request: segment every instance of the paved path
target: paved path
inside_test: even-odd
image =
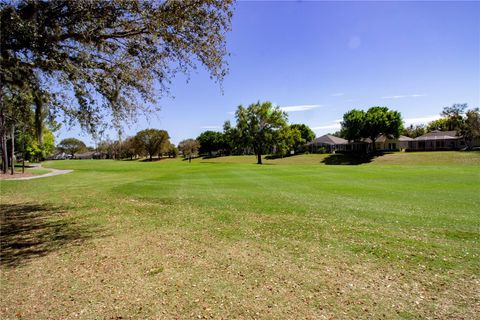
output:
[[[39,165],[32,165],[33,168],[38,169],[43,169],[48,170],[51,172],[44,174],[25,177],[6,179],[4,179],[9,181],[14,180],[29,180],[42,178],[64,174],[66,174],[71,172],[74,170],[62,170],[50,168],[45,168],[40,165],[42,164],[37,164]]]

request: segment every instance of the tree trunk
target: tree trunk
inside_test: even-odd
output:
[[[371,137],[372,143],[372,151],[375,155],[376,151],[376,140],[372,138]]]
[[[11,175],[14,175],[15,170],[14,165],[15,167],[15,159],[14,144],[15,134],[14,136],[15,131],[15,127],[13,124],[11,127]]]
[[[189,163],[191,163],[191,154],[189,157]]]
[[[257,164],[262,164],[262,158],[261,155],[262,157],[261,153],[258,153],[257,156]]]
[[[35,128],[38,142],[40,147],[43,147],[43,103],[42,99],[39,95],[39,93],[34,94],[35,110]]]
[[[2,168],[1,168],[3,173],[6,174],[6,173],[8,169],[8,159],[7,148],[6,133],[4,129],[2,129],[0,135],[1,135],[0,140],[1,138],[2,164]]]
[[[2,163],[1,170],[5,175],[8,169],[7,165],[8,165],[7,143],[6,135],[5,118],[3,105],[0,105],[0,140],[1,146],[0,146],[2,153]]]
[[[152,161],[153,156],[151,155],[153,154],[149,154],[149,161]]]

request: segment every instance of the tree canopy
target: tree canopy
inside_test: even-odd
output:
[[[146,130],[139,131],[134,138],[136,148],[140,154],[144,154],[148,156],[150,161],[152,161],[153,157],[167,151],[170,145],[169,137],[168,132],[164,130],[152,129],[144,129]]]
[[[236,112],[237,128],[241,143],[252,148],[257,157],[257,163],[262,165],[262,154],[268,152],[268,148],[275,144],[275,139],[280,136],[273,133],[278,130],[287,126],[287,114],[278,107],[273,107],[272,102],[258,102],[248,106],[248,108],[244,108],[243,106],[239,106]]]
[[[460,132],[460,134],[464,137],[466,142],[471,146],[473,141],[477,139],[480,140],[480,108],[474,108],[466,112],[465,117],[464,124]]]
[[[421,136],[425,134],[427,130],[426,126],[423,124],[419,124],[415,125],[411,124],[411,125],[403,129],[402,134],[403,135],[411,138],[415,138]]]
[[[304,145],[304,139],[302,139],[301,132],[298,127],[290,126],[286,125],[275,131],[274,132],[274,137],[273,141],[276,154],[283,157],[293,150],[295,151],[300,149],[300,147]]]
[[[293,146],[295,151],[295,152],[299,152],[304,151],[304,145],[308,143],[315,139],[315,134],[311,129],[310,127],[304,124],[293,124],[289,127],[294,130],[298,130],[300,134],[300,139],[294,139],[295,141]]]
[[[427,131],[432,131],[436,130],[443,131],[456,131],[457,135],[463,137],[467,145],[471,148],[473,141],[480,138],[480,113],[479,108],[474,108],[467,111],[468,105],[466,104],[453,104],[452,106],[446,107],[442,110],[441,115],[442,117],[429,123],[427,127]]]
[[[223,133],[219,132],[211,131],[205,131],[200,134],[197,138],[197,140],[200,144],[200,148],[199,150],[201,154],[207,154],[212,155],[213,152],[216,152],[224,148],[224,137]]]
[[[353,141],[357,141],[362,138],[363,130],[365,122],[365,112],[361,110],[353,109],[344,114],[342,123],[341,124],[341,131],[343,136],[348,140]]]
[[[370,138],[372,141],[373,151],[376,150],[375,140],[382,134],[398,138],[403,129],[403,123],[401,115],[398,111],[390,110],[386,107],[374,106],[365,111],[355,109],[348,112],[343,116],[342,129],[346,138],[349,140],[357,141],[362,138]]]
[[[178,150],[181,151],[184,157],[189,159],[189,162],[191,162],[191,158],[197,154],[199,150],[200,145],[198,141],[194,139],[187,139],[182,141],[181,141],[178,146]]]
[[[42,120],[48,115],[54,117],[60,114],[71,121],[78,121],[82,127],[92,133],[96,133],[109,123],[118,124],[127,121],[141,112],[155,111],[158,98],[167,93],[170,80],[178,72],[186,73],[199,62],[210,72],[212,78],[221,81],[227,72],[225,37],[230,27],[233,0],[153,1],[131,0],[90,1],[86,0],[69,1],[59,0],[12,0],[2,3],[0,14],[1,31],[0,60],[1,68],[0,77],[2,96],[7,94],[25,99],[30,96],[31,103],[25,106],[34,108],[38,135],[41,140]],[[18,106],[16,114],[20,116],[25,111]]]
[[[57,146],[57,148],[63,152],[67,153],[74,157],[75,153],[77,153],[86,150],[86,146],[84,142],[76,138],[66,138],[61,141]]]
[[[376,146],[375,142],[377,138],[381,135],[388,135],[393,137],[398,138],[403,128],[403,123],[401,115],[398,111],[390,110],[386,107],[377,107],[370,107],[365,114],[364,124],[362,132],[362,135],[371,139],[374,152],[376,150]]]

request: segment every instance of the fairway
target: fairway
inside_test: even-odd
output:
[[[187,319],[195,318],[232,319],[329,319],[476,319],[480,311],[480,152],[433,152],[388,154],[358,165],[335,165],[331,155],[305,155],[265,161],[265,165],[255,165],[255,156],[196,159],[190,163],[177,158],[157,161],[67,160],[42,163],[46,168],[73,169],[73,173],[27,181],[1,181],[1,264],[0,319]]]

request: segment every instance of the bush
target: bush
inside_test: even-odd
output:
[[[317,153],[318,153],[322,154],[327,153],[327,149],[325,147],[321,147],[317,149]]]

